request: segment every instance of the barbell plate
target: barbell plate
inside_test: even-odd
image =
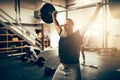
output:
[[[56,10],[55,9],[53,5],[49,3],[45,3],[47,4],[44,4],[40,10],[40,15],[42,19],[45,23],[49,23],[48,24],[53,22],[52,17],[52,12]]]
[[[56,70],[56,68],[50,67],[45,67],[44,70],[44,75],[47,76],[53,76]]]
[[[39,67],[43,67],[43,66],[46,62],[44,58],[43,57],[39,57],[41,58],[38,58],[37,64]]]

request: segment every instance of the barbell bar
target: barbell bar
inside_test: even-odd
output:
[[[94,3],[85,5],[75,8],[67,9],[59,11],[58,12],[58,13],[61,12],[69,11],[81,9],[88,8],[95,7],[97,3]],[[103,5],[107,5],[109,3],[104,3],[98,2],[101,3]]]
[[[48,24],[53,22],[52,17],[52,12],[56,10],[54,6],[52,4],[48,3],[47,3],[45,4],[44,4],[40,10],[40,16],[42,20],[46,23],[48,23]],[[87,8],[94,7],[98,4],[96,3],[91,3],[93,4],[89,4],[81,6],[76,8],[70,9],[66,9],[61,11],[57,11],[58,13],[62,12],[75,10]],[[114,3],[114,2],[111,1],[111,2],[107,3],[97,2],[100,3],[103,5],[107,5],[110,3],[113,5]],[[113,15],[112,16],[116,18],[120,18],[120,17],[118,14],[117,16]],[[120,1],[118,1],[117,4],[120,5]],[[109,7],[114,7],[112,6],[111,6],[109,5]],[[120,10],[118,13],[119,15]],[[112,10],[111,11],[113,14]],[[116,0],[112,0],[114,1]],[[116,4],[117,3],[115,3],[115,4]]]

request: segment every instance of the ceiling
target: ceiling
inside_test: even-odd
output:
[[[78,5],[80,3],[77,3],[81,0],[28,0],[30,1],[26,0],[21,0],[21,7],[32,9],[36,9],[41,7],[40,6],[44,3],[51,3],[55,6],[57,6],[63,8],[74,6]]]
[[[76,1],[80,1],[81,0],[41,0],[42,2],[46,2],[54,4],[53,5],[65,8],[70,6],[75,5],[75,3]]]

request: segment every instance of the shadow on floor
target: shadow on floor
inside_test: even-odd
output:
[[[102,56],[100,55],[95,52],[85,52],[86,56],[86,64],[89,65],[95,65],[99,68],[93,68],[85,66],[82,66],[81,64],[81,68],[82,80],[120,80],[120,72],[116,71],[119,67],[120,69],[120,56],[113,57],[111,56]],[[44,75],[44,72],[43,68],[38,67],[38,66],[33,64],[29,64],[29,62],[24,62],[19,59],[20,56],[15,56],[17,57],[1,58],[0,61],[0,79],[3,80],[52,80],[52,78],[53,76],[48,77]],[[40,54],[39,57],[44,57],[47,62],[48,63],[43,66],[46,67],[48,66],[57,68],[57,67],[59,64],[59,59],[57,50],[50,50],[46,51]],[[82,57],[80,57],[80,61],[82,61]]]

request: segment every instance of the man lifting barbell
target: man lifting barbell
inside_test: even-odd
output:
[[[80,67],[79,63],[80,64],[79,60],[80,54],[79,56],[80,50],[80,46],[82,45],[83,41],[82,42],[83,38],[83,37],[85,33],[90,26],[95,20],[101,7],[102,7],[102,4],[100,3],[98,3],[96,9],[95,13],[93,15],[90,19],[88,23],[84,26],[83,25],[82,29],[78,30],[77,31],[73,33],[74,22],[70,19],[66,19],[64,26],[64,28],[62,29],[58,22],[56,18],[57,14],[57,11],[53,11],[52,14],[52,16],[53,22],[56,28],[57,32],[58,33],[60,37],[59,44],[59,52],[60,60],[60,64],[57,69],[54,75],[52,80],[81,80],[81,76]]]

